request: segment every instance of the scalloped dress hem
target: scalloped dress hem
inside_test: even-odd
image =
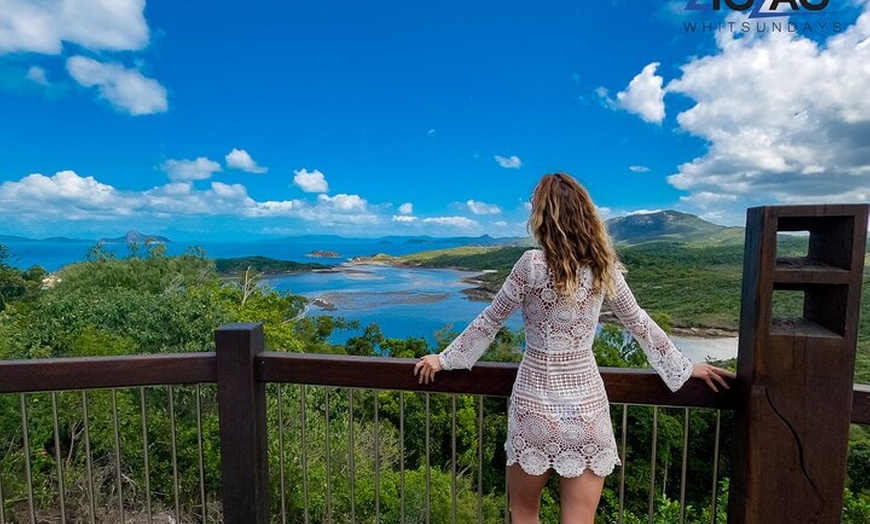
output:
[[[553,470],[558,475],[563,478],[575,478],[581,476],[586,470],[590,470],[596,475],[600,477],[605,477],[611,474],[617,466],[621,466],[621,462],[618,457],[607,457],[609,450],[606,450],[593,459],[591,464],[586,464],[579,469],[561,467],[552,461],[545,463],[525,463],[519,458],[509,456],[506,462],[507,468],[517,463],[523,471],[529,475],[538,476],[545,474],[549,470]]]

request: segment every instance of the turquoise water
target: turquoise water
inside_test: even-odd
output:
[[[301,295],[334,305],[336,310],[326,310],[316,306],[310,306],[307,315],[331,315],[359,321],[361,328],[371,323],[377,323],[386,337],[393,338],[419,337],[433,342],[435,332],[448,326],[457,331],[464,329],[489,303],[471,300],[461,291],[474,285],[462,280],[474,276],[478,273],[444,269],[400,268],[383,265],[344,265],[342,271],[326,273],[307,273],[271,278],[267,283],[276,289]],[[521,327],[521,318],[518,312],[505,325],[514,329]],[[338,333],[332,342],[339,343],[356,333]]]

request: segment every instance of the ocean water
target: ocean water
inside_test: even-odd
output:
[[[190,248],[199,247],[211,258],[231,258],[251,256],[261,256],[299,262],[317,262],[327,264],[337,264],[354,257],[375,255],[381,253],[397,256],[433,249],[443,249],[460,246],[455,242],[410,243],[400,242],[390,243],[367,239],[333,239],[315,240],[290,238],[279,240],[235,242],[206,241],[172,242],[165,244],[169,255],[180,255]],[[65,265],[83,260],[96,242],[84,241],[67,242],[45,241],[29,242],[3,242],[10,255],[9,265],[24,269],[38,264],[49,271],[55,271]],[[122,243],[107,243],[102,246],[119,257],[129,256],[128,246]],[[340,256],[334,259],[313,258],[306,255],[316,250],[337,252]]]

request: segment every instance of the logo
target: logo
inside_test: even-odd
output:
[[[819,14],[828,6],[829,0],[688,0],[685,11],[719,11],[725,9],[741,12],[749,11],[748,18],[786,17],[796,15]]]

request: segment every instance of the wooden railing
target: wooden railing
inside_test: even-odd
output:
[[[216,352],[209,353],[6,361],[0,362],[0,393],[13,393],[205,383],[217,383],[221,427],[223,516],[226,523],[269,523],[269,489],[266,444],[266,407],[264,386],[269,382],[388,390],[419,391],[495,396],[509,395],[517,370],[517,364],[480,363],[472,370],[439,374],[437,382],[422,387],[412,375],[415,360],[407,359],[265,352],[262,341],[262,326],[258,324],[235,324],[221,327],[216,333]],[[690,380],[679,392],[671,393],[655,372],[651,370],[601,368],[610,402],[619,404],[735,410],[738,396],[734,390],[714,394],[701,380]],[[870,424],[870,385],[854,385],[851,423]],[[775,449],[766,448],[766,453],[774,453]]]

